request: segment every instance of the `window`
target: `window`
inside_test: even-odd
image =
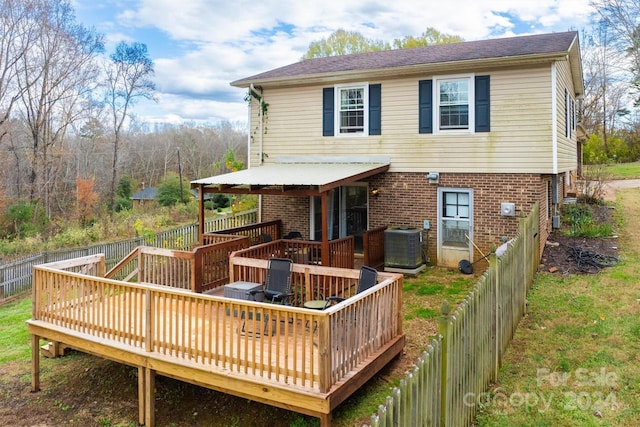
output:
[[[323,89],[323,118],[322,127],[323,136],[338,136],[381,135],[381,84],[358,83],[360,84],[340,85]]]
[[[453,78],[436,78],[436,85],[435,98],[436,112],[435,119],[437,131],[456,131],[473,129],[472,125],[473,121],[473,111],[470,107],[473,98],[473,94],[471,82],[471,77],[455,77]]]
[[[464,130],[469,129],[470,117],[469,99],[471,95],[470,92],[470,79],[443,80],[438,80],[437,88],[438,116],[439,130]]]
[[[366,85],[361,86],[337,87],[336,108],[336,128],[339,134],[366,134],[367,107],[368,99]]]
[[[436,77],[432,80],[419,80],[419,133],[490,132],[490,76],[456,75],[458,76],[442,76]]]

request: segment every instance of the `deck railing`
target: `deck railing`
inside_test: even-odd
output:
[[[282,385],[295,385],[314,392],[325,393],[334,385],[346,378],[370,358],[384,350],[385,345],[402,334],[402,275],[380,272],[378,285],[354,296],[358,271],[295,264],[293,268],[294,280],[302,298],[315,296],[314,289],[321,287],[328,293],[340,293],[348,299],[323,311],[207,295],[156,285],[123,282],[99,277],[99,272],[104,270],[104,258],[93,256],[62,265],[42,265],[34,268],[33,308],[32,321],[52,324],[59,330],[71,331],[104,343],[114,342],[122,352],[128,346],[134,351],[142,350],[179,364],[199,364],[210,369],[215,366],[232,373],[239,373]],[[232,258],[234,277],[241,280],[254,280],[264,277],[267,269],[267,260]],[[95,275],[81,274],[78,270],[95,271]]]
[[[321,262],[321,248],[322,244],[320,242],[295,239],[282,239],[253,246],[237,252],[233,255],[236,256],[259,259],[267,259],[271,257],[287,258],[292,259],[294,263],[312,265],[319,265]],[[343,238],[329,241],[330,261],[330,267],[344,268],[351,269],[354,265],[354,236],[348,236]]]
[[[387,226],[382,226],[376,228],[364,231],[363,236],[363,247],[364,265],[370,266],[375,268],[380,269],[384,266],[385,247],[384,232],[387,228]]]
[[[257,223],[231,228],[215,232],[218,233],[240,235],[249,237],[252,246],[253,245],[264,243],[265,239],[277,240],[282,238],[282,221],[280,220]],[[203,237],[207,243],[208,236],[207,233]]]
[[[201,293],[223,285],[229,282],[229,254],[235,251],[249,247],[249,241],[247,237],[226,235],[209,235],[213,244],[198,247],[191,251],[173,250],[142,246],[137,248],[133,251],[105,275],[106,278],[114,278],[126,281],[134,281],[191,290],[193,292]]]

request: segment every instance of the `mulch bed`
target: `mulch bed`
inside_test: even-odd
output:
[[[554,230],[549,237],[542,256],[538,271],[565,275],[574,274],[596,273],[608,264],[615,264],[619,252],[617,236],[598,238],[570,237],[563,234],[563,230]],[[610,208],[605,206],[594,207],[594,219],[600,222],[613,222],[613,216]],[[583,263],[593,261],[601,261],[601,267]],[[577,262],[577,257],[581,259],[582,263]]]

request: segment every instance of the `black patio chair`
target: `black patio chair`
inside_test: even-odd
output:
[[[273,303],[278,302],[284,305],[291,305],[290,299],[293,294],[291,291],[291,276],[293,260],[285,258],[270,258],[269,260],[266,279],[264,288],[247,292],[247,295],[252,297],[255,300],[256,293],[264,293],[265,300],[269,300]]]
[[[360,293],[374,286],[377,282],[377,270],[371,267],[367,266],[361,266],[360,273],[358,283],[357,292],[355,293]],[[324,310],[333,303],[338,303],[347,299],[342,297],[336,296],[330,296],[325,299],[325,305],[320,309]],[[308,301],[309,304],[305,303],[305,308],[312,308],[316,309],[320,307],[316,306],[318,301]]]
[[[302,234],[298,231],[292,231],[283,236],[283,239],[302,239]]]

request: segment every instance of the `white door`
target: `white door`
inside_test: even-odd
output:
[[[438,188],[438,248],[438,266],[457,267],[460,261],[464,259],[474,262],[471,258],[473,254],[471,242],[473,229],[472,225],[473,211],[473,191],[469,189]]]

